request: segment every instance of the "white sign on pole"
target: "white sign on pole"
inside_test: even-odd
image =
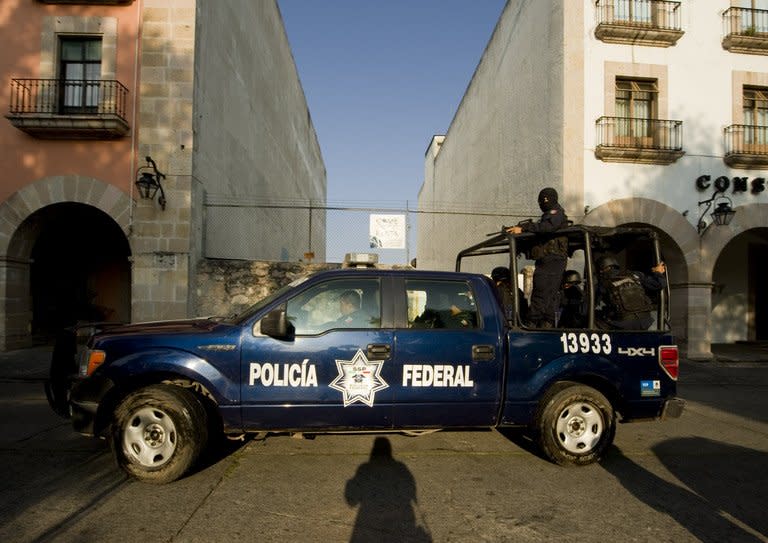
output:
[[[405,215],[400,214],[396,215],[370,214],[370,221],[369,238],[371,248],[396,249],[405,249]]]

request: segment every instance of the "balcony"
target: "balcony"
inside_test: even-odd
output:
[[[676,1],[656,0],[598,0],[596,5],[597,15],[597,25],[595,29],[595,37],[607,43],[629,44],[659,47],[668,47],[674,45],[684,33],[681,28],[680,2]]]
[[[626,162],[652,164],[671,164],[683,156],[682,143],[682,121],[634,118],[628,117],[609,117],[603,116],[596,121],[597,139],[595,154],[597,158],[606,162]]]
[[[46,4],[68,4],[91,5],[128,5],[132,4],[134,0],[38,0],[38,2]]]
[[[130,128],[126,118],[126,105],[128,90],[119,81],[107,80],[77,81],[58,79],[12,79],[11,85],[10,110],[6,116],[14,126],[34,137],[42,139],[114,139],[122,137],[127,134]]]
[[[762,10],[746,8],[731,7],[723,13],[724,36],[722,43],[723,48],[731,52],[764,55],[768,54],[768,10]]]
[[[768,167],[768,126],[748,125],[732,125],[725,128],[724,132],[725,142],[725,149],[724,162],[731,167],[747,169]]]

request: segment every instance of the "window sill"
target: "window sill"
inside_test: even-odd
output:
[[[94,115],[63,115],[41,114],[8,114],[7,117],[12,125],[33,137],[40,139],[104,140],[121,138],[127,134],[130,128],[127,122],[119,116],[106,114]]]
[[[635,163],[648,164],[666,165],[674,163],[685,154],[683,150],[656,149],[625,147],[616,147],[601,145],[595,149],[595,157],[605,162]]]
[[[596,38],[606,43],[643,45],[657,47],[669,47],[675,45],[685,32],[681,30],[660,28],[652,25],[624,24],[612,24],[602,23],[596,26],[595,33]]]
[[[725,163],[732,168],[747,169],[756,169],[768,167],[768,145],[754,146],[760,149],[755,149],[756,153],[742,152],[736,153],[734,152],[726,154],[723,159]]]
[[[768,35],[764,34],[756,35],[730,34],[723,39],[722,44],[723,48],[730,52],[737,53],[764,55],[768,55]]]

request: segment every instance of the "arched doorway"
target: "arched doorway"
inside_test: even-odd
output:
[[[31,333],[34,339],[47,340],[63,327],[71,325],[78,321],[129,321],[131,301],[131,272],[129,243],[120,227],[109,215],[90,205],[68,202],[49,205],[36,211],[26,219],[27,226],[36,234],[31,241],[29,280],[31,297]]]
[[[746,230],[731,239],[721,251],[713,268],[712,313],[711,334],[713,343],[732,343],[736,341],[768,341],[768,273],[768,265],[765,255],[768,250],[768,227],[759,227]]]

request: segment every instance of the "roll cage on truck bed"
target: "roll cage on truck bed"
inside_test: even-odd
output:
[[[607,227],[572,225],[554,233],[548,234],[525,233],[514,235],[506,233],[504,227],[500,233],[489,234],[487,239],[460,251],[456,258],[455,271],[462,271],[462,265],[473,259],[503,255],[510,256],[507,263],[512,278],[518,277],[522,272],[520,260],[530,260],[531,248],[549,238],[563,236],[568,239],[568,269],[575,268],[583,277],[586,320],[584,328],[591,329],[596,328],[595,318],[597,271],[594,264],[600,255],[611,254],[626,269],[647,270],[662,261],[657,232],[648,228],[636,227]],[[669,330],[669,283],[659,294],[655,322],[656,330]],[[519,293],[517,289],[511,289],[515,302],[514,320],[511,325],[522,326]]]

